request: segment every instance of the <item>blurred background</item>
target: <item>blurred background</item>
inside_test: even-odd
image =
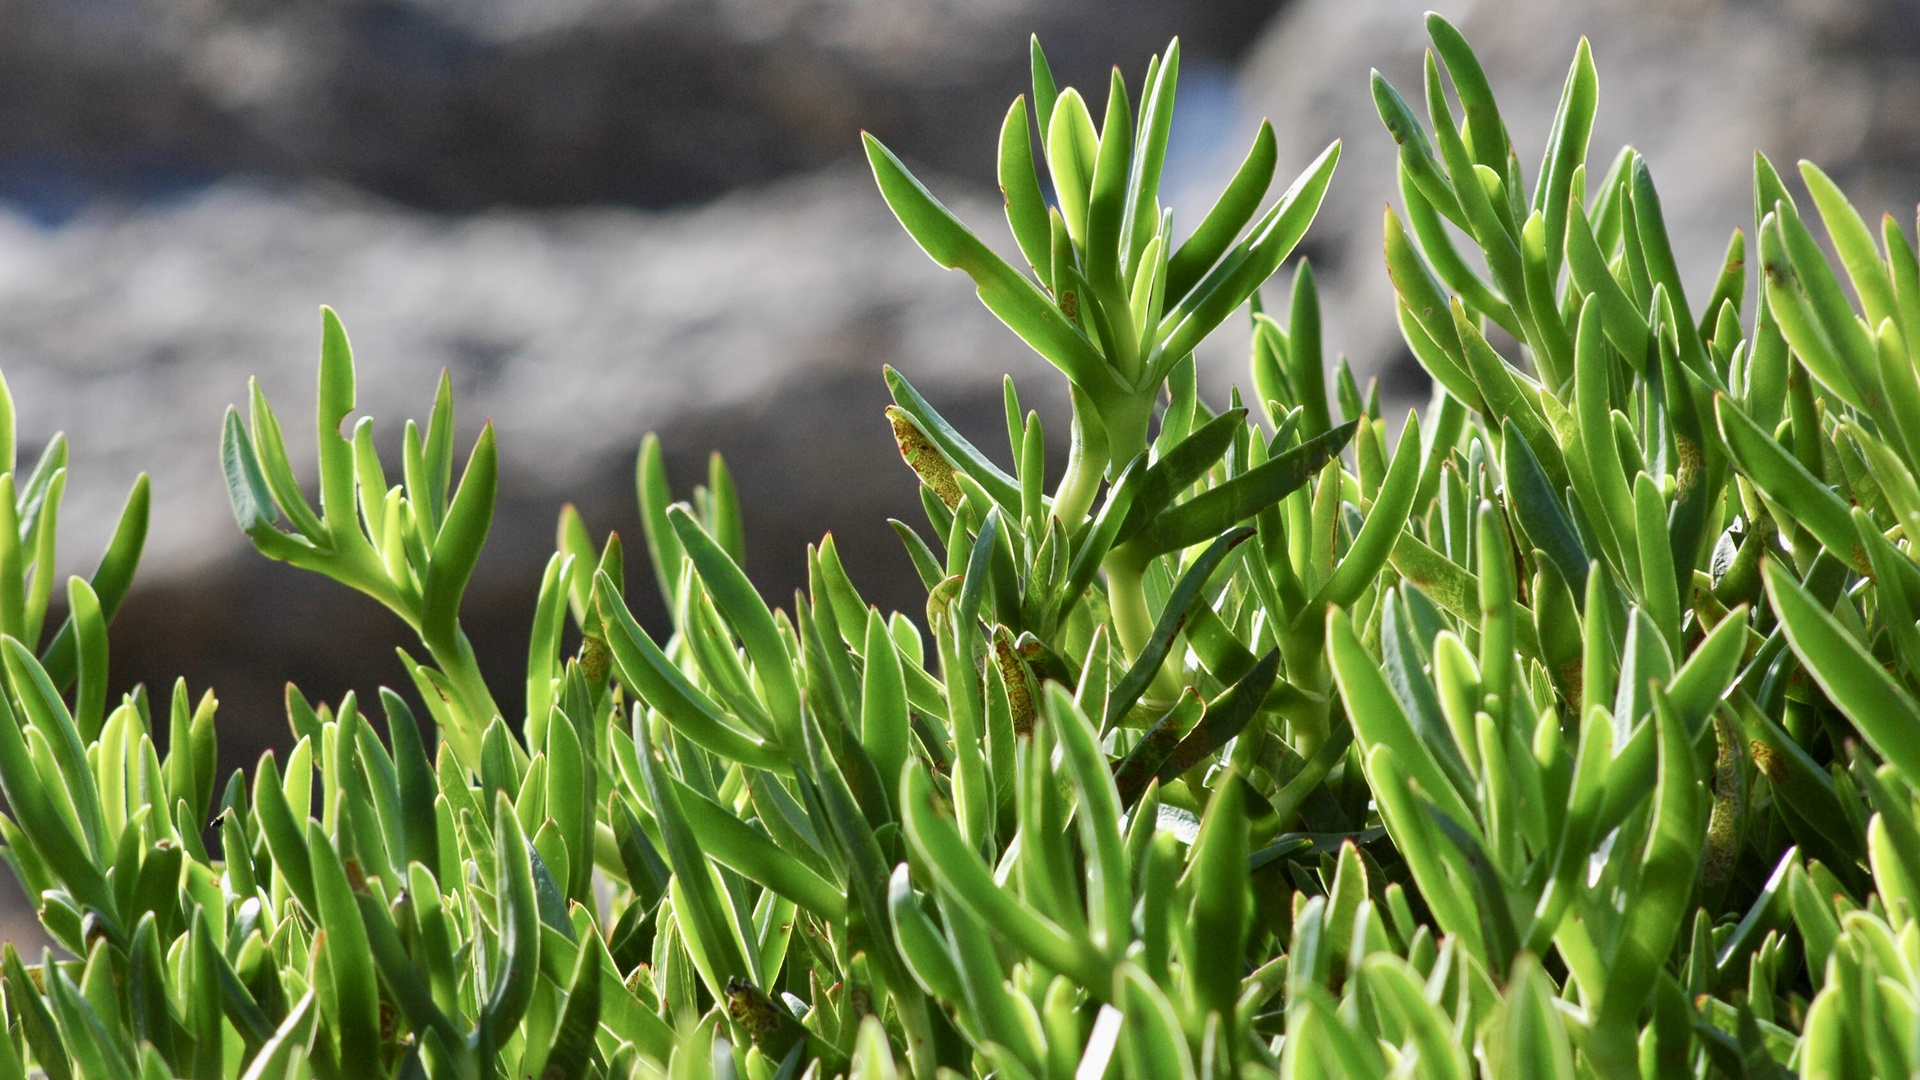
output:
[[[751,575],[775,603],[804,581],[803,547],[830,529],[869,600],[918,612],[911,568],[884,520],[919,516],[913,480],[890,445],[879,366],[896,364],[991,455],[1005,459],[998,376],[1011,371],[1065,453],[1061,382],[909,242],[872,188],[856,133],[872,129],[992,243],[1010,248],[992,184],[995,135],[1009,101],[1026,87],[1028,34],[1038,32],[1062,82],[1088,87],[1097,113],[1112,63],[1137,87],[1149,55],[1180,34],[1184,59],[1166,187],[1178,221],[1197,222],[1266,115],[1281,135],[1280,176],[1289,178],[1335,136],[1347,144],[1323,212],[1300,250],[1314,261],[1329,314],[1327,339],[1400,408],[1426,399],[1426,380],[1398,340],[1379,254],[1381,205],[1393,200],[1392,145],[1373,113],[1366,74],[1375,66],[1417,99],[1423,0],[0,0],[0,354],[30,453],[59,429],[73,441],[60,575],[91,569],[136,472],[151,471],[156,515],[138,585],[112,632],[115,683],[217,689],[225,769],[288,741],[280,700],[290,679],[317,700],[405,681],[392,650],[409,641],[400,623],[357,593],[254,555],[231,520],[216,460],[220,417],[257,375],[286,427],[296,470],[310,476],[319,303],[336,306],[357,346],[360,404],[394,458],[405,417],[425,417],[440,370],[453,374],[462,454],[486,417],[498,423],[503,463],[500,510],[463,618],[507,708],[516,705],[532,600],[562,502],[574,501],[593,530],[623,532],[636,607],[657,630],[664,619],[639,544],[631,468],[641,435],[658,430],[680,495],[703,479],[711,450],[727,455],[744,501]],[[1819,160],[1867,211],[1911,215],[1920,186],[1920,5],[1910,0],[1480,0],[1439,4],[1479,49],[1532,175],[1577,38],[1590,35],[1602,78],[1595,169],[1629,140],[1649,156],[1689,281],[1703,294],[1733,228],[1751,220],[1750,153]],[[1244,330],[1223,334],[1200,358],[1215,400],[1245,372]]]

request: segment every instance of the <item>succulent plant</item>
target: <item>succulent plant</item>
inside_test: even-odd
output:
[[[1596,69],[1581,42],[1535,179],[1527,185],[1484,72],[1455,28],[1430,15],[1425,121],[1376,73],[1373,94],[1399,154],[1401,202],[1384,224],[1400,329],[1436,385],[1431,406],[1394,427],[1341,361],[1328,385],[1312,271],[1300,263],[1283,313],[1263,311],[1260,293],[1314,217],[1339,155],[1336,142],[1262,213],[1277,156],[1271,129],[1183,242],[1157,196],[1180,61],[1177,41],[1148,65],[1137,116],[1116,72],[1101,126],[1033,46],[1034,98],[1015,100],[1001,134],[1000,177],[1021,269],[996,256],[874,139],[866,147],[880,189],[910,235],[1070,381],[1072,456],[1050,492],[1042,424],[1006,382],[1007,468],[972,443],[896,370],[888,421],[919,486],[926,528],[892,522],[928,593],[925,612],[882,612],[865,601],[829,535],[807,552],[808,588],[776,608],[748,580],[735,484],[720,458],[688,501],[675,501],[657,440],[643,441],[635,475],[650,582],[629,582],[620,537],[597,544],[569,509],[540,586],[518,723],[504,716],[458,620],[493,513],[497,450],[483,430],[456,484],[452,389],[443,379],[427,426],[405,425],[399,484],[385,476],[369,418],[352,430],[354,358],[338,318],[322,312],[317,506],[307,501],[264,393],[228,415],[220,447],[237,520],[262,553],[361,590],[417,630],[424,659],[401,653],[404,692],[380,691],[384,743],[359,700],[286,699],[294,750],[218,781],[213,696],[108,696],[107,625],[128,588],[150,513],[143,479],[96,574],[68,581],[65,623],[47,633],[66,443],[17,468],[10,396],[0,411],[0,848],[58,947],[34,966],[0,949],[0,1078],[824,1077],[1732,1077],[1909,1075],[1919,1063],[1920,745],[1920,483],[1920,255],[1890,218],[1879,242],[1817,167],[1800,170],[1854,301],[1764,156],[1754,166],[1761,277],[1751,319],[1742,233],[1704,307],[1687,302],[1647,161],[1629,148],[1588,179]],[[1210,405],[1199,396],[1192,348],[1241,309],[1253,323],[1249,398]],[[672,624],[657,637],[629,609],[630,588],[658,588]]]

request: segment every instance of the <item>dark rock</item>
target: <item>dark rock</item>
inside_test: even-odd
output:
[[[990,179],[992,140],[1008,102],[1027,86],[1026,35],[1040,32],[1063,80],[1098,85],[1114,61],[1136,67],[1178,32],[1192,67],[1217,66],[1237,56],[1281,1],[1031,0],[955,4],[888,0],[812,0],[780,4],[703,0],[219,0],[0,0],[0,191],[57,220],[97,195],[162,193],[238,170],[281,177],[334,179],[425,209],[470,211],[503,204],[551,206],[610,201],[662,207],[822,165],[854,154],[862,126],[929,167]]]

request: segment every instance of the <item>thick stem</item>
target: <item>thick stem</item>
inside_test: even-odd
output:
[[[1144,595],[1144,566],[1122,551],[1109,552],[1102,564],[1107,576],[1109,604],[1116,632],[1124,654],[1129,662],[1137,658],[1152,634],[1153,620]]]
[[[1077,389],[1072,391],[1073,412],[1070,433],[1070,451],[1067,467],[1054,499],[1054,515],[1069,533],[1082,523],[1091,507],[1108,464],[1106,436],[1097,414],[1088,400]]]
[[[1330,736],[1331,672],[1325,661],[1325,642],[1320,637],[1297,634],[1282,634],[1279,644],[1285,663],[1282,676],[1301,689],[1321,695],[1321,703],[1313,709],[1289,715],[1294,751],[1311,760]]]
[[[1096,462],[1076,452],[1070,455],[1066,471],[1055,495],[1053,513],[1069,533],[1084,521],[1098,490],[1104,468],[1104,462]],[[1078,450],[1077,439],[1073,449]]]
[[[453,695],[449,705],[455,724],[443,733],[463,766],[478,773],[483,731],[500,710],[488,689],[469,640],[456,623],[449,641],[425,631],[417,596],[407,597],[396,588],[370,546],[347,547],[344,553],[288,561],[324,574],[371,597],[405,621],[418,635],[435,665],[446,678]]]
[[[1108,404],[1100,416],[1105,428],[1107,458],[1106,467],[1110,479],[1117,479],[1120,473],[1135,457],[1146,449],[1148,444],[1147,435],[1156,399],[1156,393],[1145,393]]]
[[[470,643],[463,631],[456,626],[453,642],[439,645],[427,641],[430,655],[450,684],[454,699],[449,703],[456,725],[445,734],[456,755],[467,768],[477,771],[479,765],[482,733],[500,711],[484,681]]]
[[[1155,621],[1147,603],[1144,585],[1145,562],[1123,548],[1109,552],[1102,564],[1107,576],[1108,599],[1116,635],[1127,663],[1131,664],[1138,659],[1152,637]],[[1180,688],[1164,660],[1144,694],[1145,699],[1158,702],[1170,702],[1179,696]]]
[[[906,1037],[910,1073],[914,1078],[934,1077],[939,1068],[932,1040],[932,1029],[925,998],[915,986],[909,992],[894,994],[894,1000]]]

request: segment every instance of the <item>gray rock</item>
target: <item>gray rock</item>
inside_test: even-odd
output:
[[[51,232],[0,218],[0,347],[29,438],[74,426],[75,520],[98,525],[135,468],[153,468],[161,507],[149,546],[149,567],[163,575],[196,572],[235,547],[215,454],[220,415],[230,401],[244,405],[248,377],[257,376],[280,414],[297,470],[309,467],[319,301],[339,310],[359,356],[359,398],[387,449],[397,449],[401,419],[427,409],[440,370],[452,372],[464,444],[490,415],[498,428],[510,487],[559,493],[611,453],[630,456],[642,432],[680,419],[772,401],[798,383],[856,372],[877,383],[880,363],[891,360],[934,386],[974,380],[984,355],[1030,377],[1043,368],[974,301],[963,277],[946,275],[910,243],[861,172],[840,170],[733,195],[701,209],[661,213],[614,209],[492,213],[464,219],[416,215],[342,190],[274,191],[227,185],[173,206],[120,216],[101,214]],[[853,422],[849,416],[781,416],[783,426]],[[990,236],[996,207],[963,203]]]
[[[623,531],[636,606],[658,627],[663,617],[639,541],[632,483],[633,455],[644,432],[661,430],[679,493],[702,481],[710,449],[729,456],[745,503],[750,573],[776,602],[804,583],[804,545],[832,529],[871,600],[915,612],[924,598],[886,518],[921,519],[914,480],[891,446],[880,365],[896,363],[995,457],[1007,459],[997,373],[1009,370],[1064,437],[1062,381],[977,304],[964,277],[939,270],[902,232],[862,171],[843,169],[738,193],[699,209],[659,213],[617,209],[497,212],[464,219],[423,216],[341,190],[272,191],[230,184],[175,205],[122,216],[92,215],[55,232],[0,217],[0,351],[29,446],[65,427],[74,434],[60,574],[88,569],[137,470],[152,470],[156,511],[140,588],[115,626],[115,682],[165,688],[177,674],[223,697],[223,766],[239,767],[285,736],[278,698],[287,679],[320,697],[404,681],[391,649],[412,643],[397,621],[346,588],[251,553],[231,518],[218,465],[218,428],[228,403],[245,403],[248,376],[258,376],[285,428],[296,473],[311,478],[319,300],[337,307],[356,347],[359,400],[396,475],[402,421],[426,415],[440,370],[453,374],[462,455],[487,416],[495,420],[502,454],[501,509],[465,613],[468,628],[511,710],[536,586],[563,499],[575,500],[595,532]],[[953,203],[989,237],[1006,235],[997,206],[960,197]]]
[[[991,140],[1007,104],[1026,84],[1026,35],[1037,30],[1052,46],[1061,76],[1096,84],[1116,60],[1135,66],[1179,32],[1194,66],[1237,56],[1280,0],[1230,3],[1151,0],[795,0],[199,0],[0,0],[0,188],[58,215],[96,192],[139,194],[240,171],[285,177],[337,179],[419,207],[465,212],[497,205],[564,205],[610,201],[662,207],[847,158],[864,126],[934,168],[989,179]]]

